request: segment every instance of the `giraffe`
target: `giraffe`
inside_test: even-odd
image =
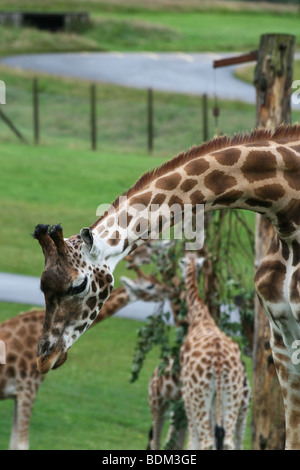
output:
[[[189,435],[189,449],[195,450],[228,449],[232,450],[241,445],[247,417],[248,405],[244,406],[245,396],[249,391],[245,371],[242,363],[239,346],[219,329],[199,295],[198,290],[196,270],[196,260],[194,256],[188,255],[179,262],[186,285],[186,293],[187,311],[189,326],[187,335],[180,351],[180,372],[181,390],[188,419]],[[234,441],[235,433],[238,437],[238,442],[235,446]]]
[[[148,392],[148,399],[150,411],[152,418],[152,426],[149,438],[149,449],[158,451],[161,447],[160,439],[170,401],[177,401],[182,397],[181,388],[181,381],[180,372],[173,370],[173,358],[170,358],[164,374],[160,373],[159,367],[156,368],[149,383]],[[239,370],[243,369],[241,402],[238,411],[235,430],[235,449],[242,449],[243,439],[250,399],[251,391],[247,375],[244,366],[241,361],[239,348],[234,344],[234,352],[232,353],[230,366],[235,366],[237,362],[239,365]],[[160,300],[166,297],[174,294],[171,289],[166,289],[157,281],[149,292],[147,280],[139,278],[138,286],[135,280],[128,280],[127,278],[121,277],[122,281],[128,291],[129,295],[133,301],[139,296],[143,296],[143,290],[149,296],[153,295],[153,300]],[[183,449],[188,427],[183,425],[178,429],[174,426],[173,417],[171,414],[171,421],[166,443],[173,433],[174,449]],[[201,299],[198,300],[201,304],[200,308],[215,327],[218,333],[227,339],[227,343],[231,344],[231,340],[222,333],[215,324],[208,310]],[[197,273],[201,268],[205,260],[204,258],[196,258],[195,275],[195,280],[198,275]],[[197,343],[197,347],[195,354],[200,357],[201,347],[201,342],[206,340],[205,332]],[[185,278],[186,269],[184,259],[181,260]],[[195,320],[193,332],[199,330],[199,326]],[[204,359],[208,351],[202,351]],[[211,340],[211,328],[208,335]],[[160,288],[159,292],[157,292],[158,285]],[[202,361],[200,358],[197,364]],[[205,390],[201,390],[202,395]]]
[[[108,210],[92,226],[81,229],[80,234],[64,239],[61,227],[38,224],[33,234],[42,247],[45,258],[45,268],[41,276],[41,287],[45,295],[46,307],[45,323],[38,347],[38,369],[45,373],[64,362],[68,350],[93,321],[85,315],[87,303],[100,310],[114,288],[113,272],[117,264],[128,254],[164,229],[171,219],[160,214],[155,220],[155,227],[149,235],[147,213],[158,214],[161,207],[171,208],[175,205],[183,212],[186,204],[197,210],[197,204],[203,204],[205,212],[223,209],[246,209],[262,214],[271,221],[275,230],[275,235],[269,250],[256,272],[254,281],[257,294],[270,322],[272,352],[284,400],[286,429],[286,449],[300,449],[300,385],[300,362],[296,359],[300,333],[299,317],[300,297],[298,286],[300,271],[299,245],[300,241],[300,198],[299,194],[300,178],[300,125],[288,126],[282,125],[273,133],[262,128],[245,135],[236,135],[231,139],[225,136],[214,139],[177,156],[157,169],[144,174],[124,195],[117,198]],[[172,215],[171,223],[176,223]],[[142,206],[146,210],[137,210]]]
[[[32,408],[39,388],[46,376],[40,373],[37,368],[36,357],[36,349],[38,341],[42,331],[45,314],[45,309],[33,309],[25,313],[22,313],[0,324],[0,339],[4,342],[6,349],[6,363],[0,365],[0,400],[5,399],[12,399],[15,401],[13,422],[10,441],[10,450],[25,450],[29,449],[29,431]],[[115,289],[99,315],[95,319],[92,325],[93,326],[113,315],[128,303],[130,299],[126,290],[123,286]]]
[[[149,434],[149,439],[148,450],[161,450],[161,436],[167,413],[171,401],[178,401],[181,397],[181,392],[179,380],[179,374],[172,371],[173,363],[171,358],[164,374],[160,373],[159,366],[155,369],[148,386],[148,400],[152,423],[151,431]],[[172,439],[172,450],[179,450],[184,449],[184,447],[187,431],[187,427],[185,421],[178,429],[174,423],[174,417],[171,412],[170,421],[170,425],[166,439],[167,443]]]
[[[159,366],[154,370],[148,386],[148,400],[150,412],[152,420],[152,426],[149,435],[149,439],[148,450],[159,450],[161,447],[161,435],[166,418],[166,414],[169,408],[170,401],[179,401],[181,394],[179,383],[179,374],[173,372],[173,361],[171,357],[164,374],[160,373]],[[164,284],[159,282],[156,278],[152,284],[147,278],[141,276],[133,280],[122,275],[121,280],[127,291],[130,301],[134,302],[138,299],[144,299],[146,296],[148,301],[160,302],[172,297],[172,290]],[[183,449],[183,447],[187,431],[185,427],[178,429],[175,428],[171,417],[171,422],[166,443],[172,435],[174,445],[173,450],[178,449]],[[133,263],[139,262],[141,254],[146,263],[145,251],[136,250],[137,256]],[[130,267],[135,269],[135,264]]]

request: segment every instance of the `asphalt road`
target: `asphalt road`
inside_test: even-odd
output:
[[[205,93],[212,96],[217,92],[219,98],[236,99],[251,103],[255,102],[255,88],[236,79],[233,75],[236,66],[224,67],[213,70],[213,61],[222,57],[228,57],[236,54],[200,53],[116,53],[107,53],[103,52],[95,53],[81,52],[83,53],[61,53],[31,54],[2,58],[0,63],[19,68],[64,76],[71,76],[99,82],[105,82],[144,89],[150,87],[156,90],[169,91],[199,95]]]

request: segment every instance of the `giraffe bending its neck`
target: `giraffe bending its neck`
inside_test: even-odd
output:
[[[188,419],[189,437],[189,449],[195,450],[226,449],[241,448],[246,421],[248,406],[244,407],[245,393],[249,391],[244,369],[241,359],[239,346],[235,343],[218,328],[202,300],[199,296],[196,278],[196,263],[193,256],[186,256],[180,263],[186,285],[186,296],[189,326],[188,332],[180,352],[180,362],[181,368],[180,377],[182,394]],[[238,440],[236,444],[234,442],[235,434]]]
[[[114,213],[107,212],[89,228],[81,230],[81,234],[64,240],[61,229],[55,227],[48,232],[47,226],[37,226],[34,234],[43,248],[46,265],[40,281],[46,302],[46,315],[44,327],[38,350],[38,367],[43,373],[64,363],[67,350],[89,326],[93,320],[88,315],[92,307],[92,317],[100,309],[109,296],[113,286],[113,271],[117,263],[136,247],[147,241],[147,225],[144,219],[145,212],[134,210],[137,204],[149,209],[152,205],[156,208],[164,204],[171,208],[174,204],[183,208],[184,204],[203,204],[206,211],[228,208],[246,209],[263,214],[271,220],[276,230],[275,240],[257,272],[255,280],[256,290],[270,321],[274,359],[283,393],[286,412],[287,448],[300,448],[300,413],[297,405],[300,400],[300,364],[298,360],[293,361],[294,347],[300,336],[299,314],[300,308],[300,293],[298,287],[300,271],[300,126],[281,126],[274,134],[265,130],[258,130],[247,136],[230,138],[223,137],[204,144],[178,156],[158,169],[143,176],[126,194],[126,202],[120,197],[113,203]],[[157,221],[157,232],[163,229],[164,221],[161,216]]]

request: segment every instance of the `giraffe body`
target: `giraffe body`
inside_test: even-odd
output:
[[[285,410],[287,449],[300,449],[300,416],[298,404],[300,400],[300,362],[294,360],[295,345],[300,336],[300,295],[299,291],[300,257],[300,126],[280,126],[273,134],[266,130],[258,130],[249,135],[235,137],[231,140],[226,137],[215,139],[178,156],[157,169],[142,176],[124,197],[119,197],[112,205],[112,211],[108,211],[90,227],[82,229],[79,235],[64,240],[61,229],[39,225],[34,233],[44,251],[46,265],[41,280],[47,306],[43,334],[38,346],[38,367],[43,374],[66,361],[67,351],[92,322],[90,318],[85,318],[87,302],[101,307],[109,296],[113,287],[113,271],[118,262],[136,248],[164,229],[167,224],[174,223],[174,217],[166,218],[162,215],[158,216],[150,233],[147,215],[153,205],[157,215],[160,208],[177,206],[182,213],[187,203],[197,210],[197,204],[203,204],[206,212],[225,208],[250,210],[265,215],[272,223],[276,232],[275,240],[270,251],[256,274],[255,285],[261,302],[270,321],[275,364],[283,394]],[[137,211],[136,205],[144,208]]]
[[[29,447],[29,423],[33,404],[38,390],[44,378],[44,376],[38,372],[36,361],[36,348],[38,339],[41,335],[44,318],[45,310],[33,310],[6,321],[0,325],[0,339],[5,342],[6,348],[6,364],[0,365],[0,399],[13,399],[15,403],[12,429],[11,433],[10,446],[10,450],[27,450]]]

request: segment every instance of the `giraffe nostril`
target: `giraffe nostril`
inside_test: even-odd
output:
[[[50,342],[49,340],[39,341],[38,346],[37,355],[38,357],[43,355],[49,350]]]

